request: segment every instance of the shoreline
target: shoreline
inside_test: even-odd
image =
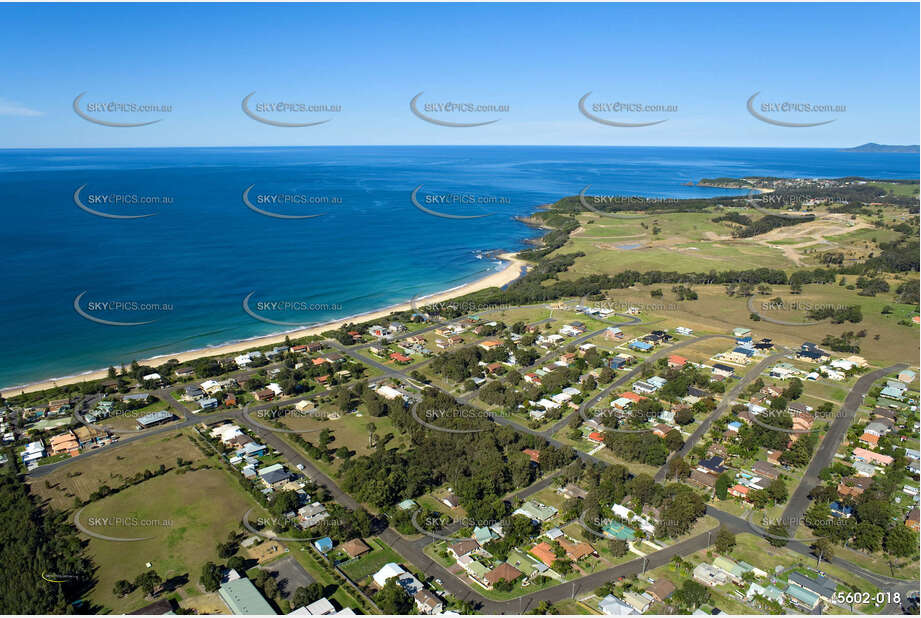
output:
[[[181,363],[203,358],[241,352],[254,348],[284,342],[287,337],[293,339],[320,334],[328,330],[334,330],[347,323],[378,319],[399,311],[404,311],[412,307],[413,300],[316,325],[273,334],[260,336],[172,354],[163,354],[136,360],[140,364],[156,368],[172,359],[177,360]],[[504,268],[468,283],[413,299],[428,303],[437,303],[492,287],[503,288],[522,276],[528,262],[516,257],[517,253],[508,252],[495,255],[498,259],[507,263]],[[108,374],[108,367],[67,376],[49,378],[26,384],[0,388],[0,395],[7,398],[61,386],[66,386],[106,378]]]

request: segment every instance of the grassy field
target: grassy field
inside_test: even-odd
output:
[[[866,331],[866,336],[858,339],[862,355],[872,364],[880,365],[898,360],[916,358],[918,326],[899,326],[898,321],[914,315],[913,306],[896,303],[891,293],[870,297],[858,296],[855,291],[835,284],[825,285],[805,285],[802,295],[791,295],[788,286],[773,286],[769,295],[756,296],[752,305],[767,317],[792,322],[807,321],[806,312],[799,307],[822,305],[845,306],[857,304],[862,308],[863,320],[858,323],[833,324],[829,319],[812,326],[783,326],[763,320],[757,321],[751,320],[746,298],[728,297],[723,286],[694,286],[699,300],[677,302],[669,285],[641,286],[623,290],[611,290],[606,293],[611,302],[651,302],[672,304],[675,308],[655,313],[665,319],[657,325],[668,329],[680,325],[694,329],[696,335],[708,332],[729,333],[736,325],[751,328],[756,338],[769,337],[779,344],[797,348],[805,340],[820,343],[826,334],[839,336],[846,331]],[[781,297],[787,305],[787,309],[761,309],[774,297]],[[648,292],[656,288],[663,288],[664,298],[652,299]],[[888,305],[894,310],[892,314],[884,315],[881,310]],[[793,301],[799,304],[797,309],[790,307]],[[899,283],[895,280],[889,284],[894,288]],[[722,342],[725,350],[731,342]],[[718,345],[713,341],[705,345]]]
[[[225,540],[230,532],[240,529],[242,515],[254,504],[224,469],[207,469],[180,474],[171,472],[88,505],[81,514],[80,521],[95,533],[118,538],[151,538],[134,542],[117,542],[89,537],[88,554],[99,567],[96,573],[97,583],[90,595],[91,600],[120,614],[145,605],[144,593],[138,590],[123,598],[116,597],[111,590],[118,579],[132,579],[146,570],[145,563],[149,563],[164,580],[177,583],[180,597],[199,595],[198,580],[202,565],[208,561],[220,562],[216,549],[217,543]],[[97,518],[121,517],[128,521],[122,524],[104,523],[93,525]],[[133,526],[130,518],[137,518],[141,523]]]
[[[190,440],[185,433],[178,432],[143,440],[107,447],[88,458],[78,459],[44,477],[29,481],[32,491],[48,501],[51,507],[62,509],[72,508],[74,496],[84,500],[102,484],[113,486],[120,485],[124,479],[146,469],[155,470],[162,464],[169,468],[175,467],[178,456],[187,461],[198,462],[204,458],[201,452]]]

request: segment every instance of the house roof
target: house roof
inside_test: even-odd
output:
[[[485,579],[491,584],[495,584],[500,580],[504,580],[511,583],[524,574],[522,572],[513,566],[506,562],[501,564],[485,575]]]
[[[220,596],[233,614],[238,615],[276,615],[276,613],[254,585],[249,579],[243,577],[221,585],[219,591]]]
[[[654,584],[647,589],[647,592],[658,600],[663,601],[669,597],[677,588],[669,580],[664,577],[659,577]]]
[[[354,538],[340,545],[340,548],[351,558],[361,555],[370,551],[370,547],[360,538]]]
[[[556,556],[552,550],[551,546],[546,542],[541,542],[529,550],[530,553],[536,557],[542,562],[548,566],[552,566],[553,562],[556,560]]]

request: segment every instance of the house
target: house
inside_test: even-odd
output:
[[[712,368],[712,373],[717,376],[726,377],[730,377],[734,375],[734,370],[732,367],[719,363],[715,363]]]
[[[697,470],[713,475],[718,476],[727,470],[723,465],[724,461],[722,457],[716,456],[699,460]]]
[[[632,607],[611,594],[609,594],[598,603],[598,610],[605,615],[623,616],[632,615],[636,615],[637,611]]]
[[[668,358],[668,367],[674,368],[678,368],[682,367],[686,365],[688,361],[687,359],[679,355],[670,355]]]
[[[667,425],[663,424],[658,424],[653,427],[653,433],[657,436],[664,439],[666,436],[673,428]]]
[[[723,357],[726,361],[743,365],[748,363],[754,354],[754,351],[750,349],[741,347],[737,347],[729,352],[723,354]]]
[[[145,429],[151,427],[166,423],[176,418],[169,410],[161,410],[140,417],[136,419],[136,423],[139,430]]]
[[[632,385],[632,389],[635,393],[642,394],[651,394],[656,392],[657,388],[653,385],[645,381],[641,380],[636,382]]]
[[[514,511],[513,514],[523,515],[538,523],[542,523],[557,515],[557,508],[549,506],[530,500],[522,504],[519,508]]]
[[[109,437],[106,431],[87,426],[82,426],[72,431],[82,449],[89,448],[94,448],[100,445],[109,443]]]
[[[371,551],[370,547],[360,538],[355,538],[343,543],[338,547],[350,557],[348,558],[355,558]]]
[[[872,483],[871,479],[867,477],[852,477],[843,478],[837,487],[837,491],[840,496],[845,497],[856,497],[860,495],[869,488]]]
[[[819,348],[814,343],[804,342],[797,354],[797,359],[815,363],[822,363],[827,362],[830,358],[829,354],[823,350]]]
[[[631,590],[623,592],[624,600],[625,602],[640,614],[644,613],[649,607],[653,601],[652,597],[646,593],[642,594],[639,594]]]
[[[830,602],[836,591],[836,585],[834,581],[825,576],[820,574],[814,577],[809,577],[797,571],[792,571],[788,577],[788,583],[798,586],[818,596],[823,600]]]
[[[522,577],[523,573],[519,570],[507,562],[504,562],[496,567],[485,575],[485,579],[489,586],[493,586],[501,580],[511,583]]]
[[[710,396],[710,393],[707,391],[693,386],[689,386],[687,390],[688,396],[695,397],[702,399]]]
[[[916,376],[915,372],[909,369],[903,369],[898,375],[898,380],[906,384],[911,384],[915,380]]]
[[[877,465],[888,466],[895,460],[890,456],[881,454],[859,447],[855,447],[852,457],[854,461],[863,461]]]
[[[693,334],[693,329],[688,328],[686,327],[680,326],[675,328],[676,333],[687,336]]]
[[[692,575],[694,580],[709,587],[720,585],[727,583],[729,578],[725,572],[706,563],[700,563],[693,571]]]
[[[887,386],[880,391],[880,396],[885,398],[894,400],[899,401],[903,398],[905,390],[891,386]]]
[[[616,327],[607,327],[604,332],[604,338],[608,340],[618,340],[624,338],[624,333],[620,328]]]
[[[245,577],[222,584],[219,589],[219,595],[232,615],[276,615],[276,613],[251,581]]]
[[[412,358],[401,353],[397,352],[394,352],[389,355],[390,359],[398,363],[403,364],[407,364],[412,362]]]
[[[435,615],[443,613],[443,601],[437,596],[431,592],[423,588],[418,590],[413,597],[416,606],[420,613],[426,615]]]
[[[770,479],[775,480],[779,477],[780,473],[777,467],[765,461],[759,461],[752,465],[752,471],[758,476]]]
[[[583,498],[581,499],[587,498],[588,492],[579,486],[572,483],[568,483],[560,492],[561,493],[568,498]]]
[[[533,449],[527,448],[522,450],[522,452],[529,457],[532,463],[539,463],[540,451]]]
[[[494,340],[489,340],[481,342],[477,346],[486,351],[490,351],[500,346],[502,342]]]
[[[821,601],[818,595],[815,594],[796,585],[790,584],[785,591],[785,594],[796,604],[810,610],[815,610]]]
[[[732,333],[734,337],[738,338],[747,336],[751,335],[752,330],[747,328],[741,327],[733,329]]]
[[[876,468],[874,465],[861,461],[854,462],[853,467],[857,476],[860,477],[867,477],[869,478],[875,476],[876,472]]]
[[[588,440],[598,444],[604,444],[604,434],[597,431],[592,431],[587,437]]]
[[[471,553],[478,551],[480,549],[480,545],[474,539],[463,539],[448,545],[448,551],[456,560]]]
[[[829,507],[832,517],[839,518],[850,518],[853,514],[853,508],[849,506],[839,504],[837,501],[830,503]]]
[[[917,506],[911,509],[908,514],[905,520],[905,526],[917,532],[921,529],[921,512]]]
[[[588,556],[596,555],[595,549],[588,542],[580,542],[572,543],[563,536],[561,536],[558,541],[560,545],[565,551],[568,558],[573,561],[576,562]]]
[[[264,468],[258,471],[258,475],[265,485],[270,488],[273,488],[282,484],[288,481],[290,477],[288,472],[280,462]]]
[[[317,501],[310,504],[302,506],[297,512],[298,523],[302,528],[306,529],[316,525],[328,518],[329,514],[325,506]]]
[[[653,349],[654,346],[650,343],[641,340],[637,340],[630,343],[628,347],[635,350],[643,352],[647,352]]]
[[[706,489],[713,490],[715,487],[718,476],[703,472],[696,469],[691,472],[688,482],[702,489]]]
[[[314,546],[320,553],[325,554],[332,549],[334,544],[331,538],[327,536],[316,540],[313,543]]]
[[[46,450],[45,446],[41,440],[28,443],[24,449],[20,454],[22,462],[27,465],[37,461],[45,457]]]
[[[393,562],[391,562],[386,564],[372,576],[372,579],[379,588],[383,588],[387,581],[393,577],[397,577],[407,572],[401,566]]]
[[[454,509],[458,507],[460,503],[457,497],[452,493],[448,493],[445,497],[441,499],[441,502],[450,508]]]
[[[546,542],[539,543],[529,550],[529,552],[544,564],[549,567],[551,567],[557,558],[550,545]]]
[[[739,484],[737,484],[729,489],[728,493],[733,496],[740,498],[747,501],[750,490],[750,488]]]
[[[768,449],[766,452],[766,459],[768,463],[775,465],[780,465],[780,459],[782,455],[782,451]]]
[[[646,591],[652,598],[659,602],[664,602],[675,592],[676,588],[669,580],[664,577],[659,577]]]
[[[50,438],[49,443],[49,456],[55,456],[65,454],[72,456],[79,454],[79,443],[75,435],[70,430],[61,434],[56,435]]]

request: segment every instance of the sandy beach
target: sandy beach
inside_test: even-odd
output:
[[[411,303],[407,302],[378,310],[307,328],[211,347],[137,360],[142,365],[157,367],[172,359],[183,362],[205,357],[224,355],[239,352],[266,345],[281,343],[288,337],[292,339],[313,335],[337,328],[346,323],[372,321],[386,316],[395,311],[403,311],[411,308]],[[452,289],[415,299],[418,304],[441,302],[491,287],[501,287],[518,278],[527,262],[516,258],[514,253],[505,253],[498,256],[501,260],[508,262],[507,266],[501,270],[469,283]],[[82,374],[57,378],[53,378],[29,384],[2,389],[2,397],[11,397],[19,394],[38,391],[50,388],[105,378],[108,374],[108,369],[100,369]]]

